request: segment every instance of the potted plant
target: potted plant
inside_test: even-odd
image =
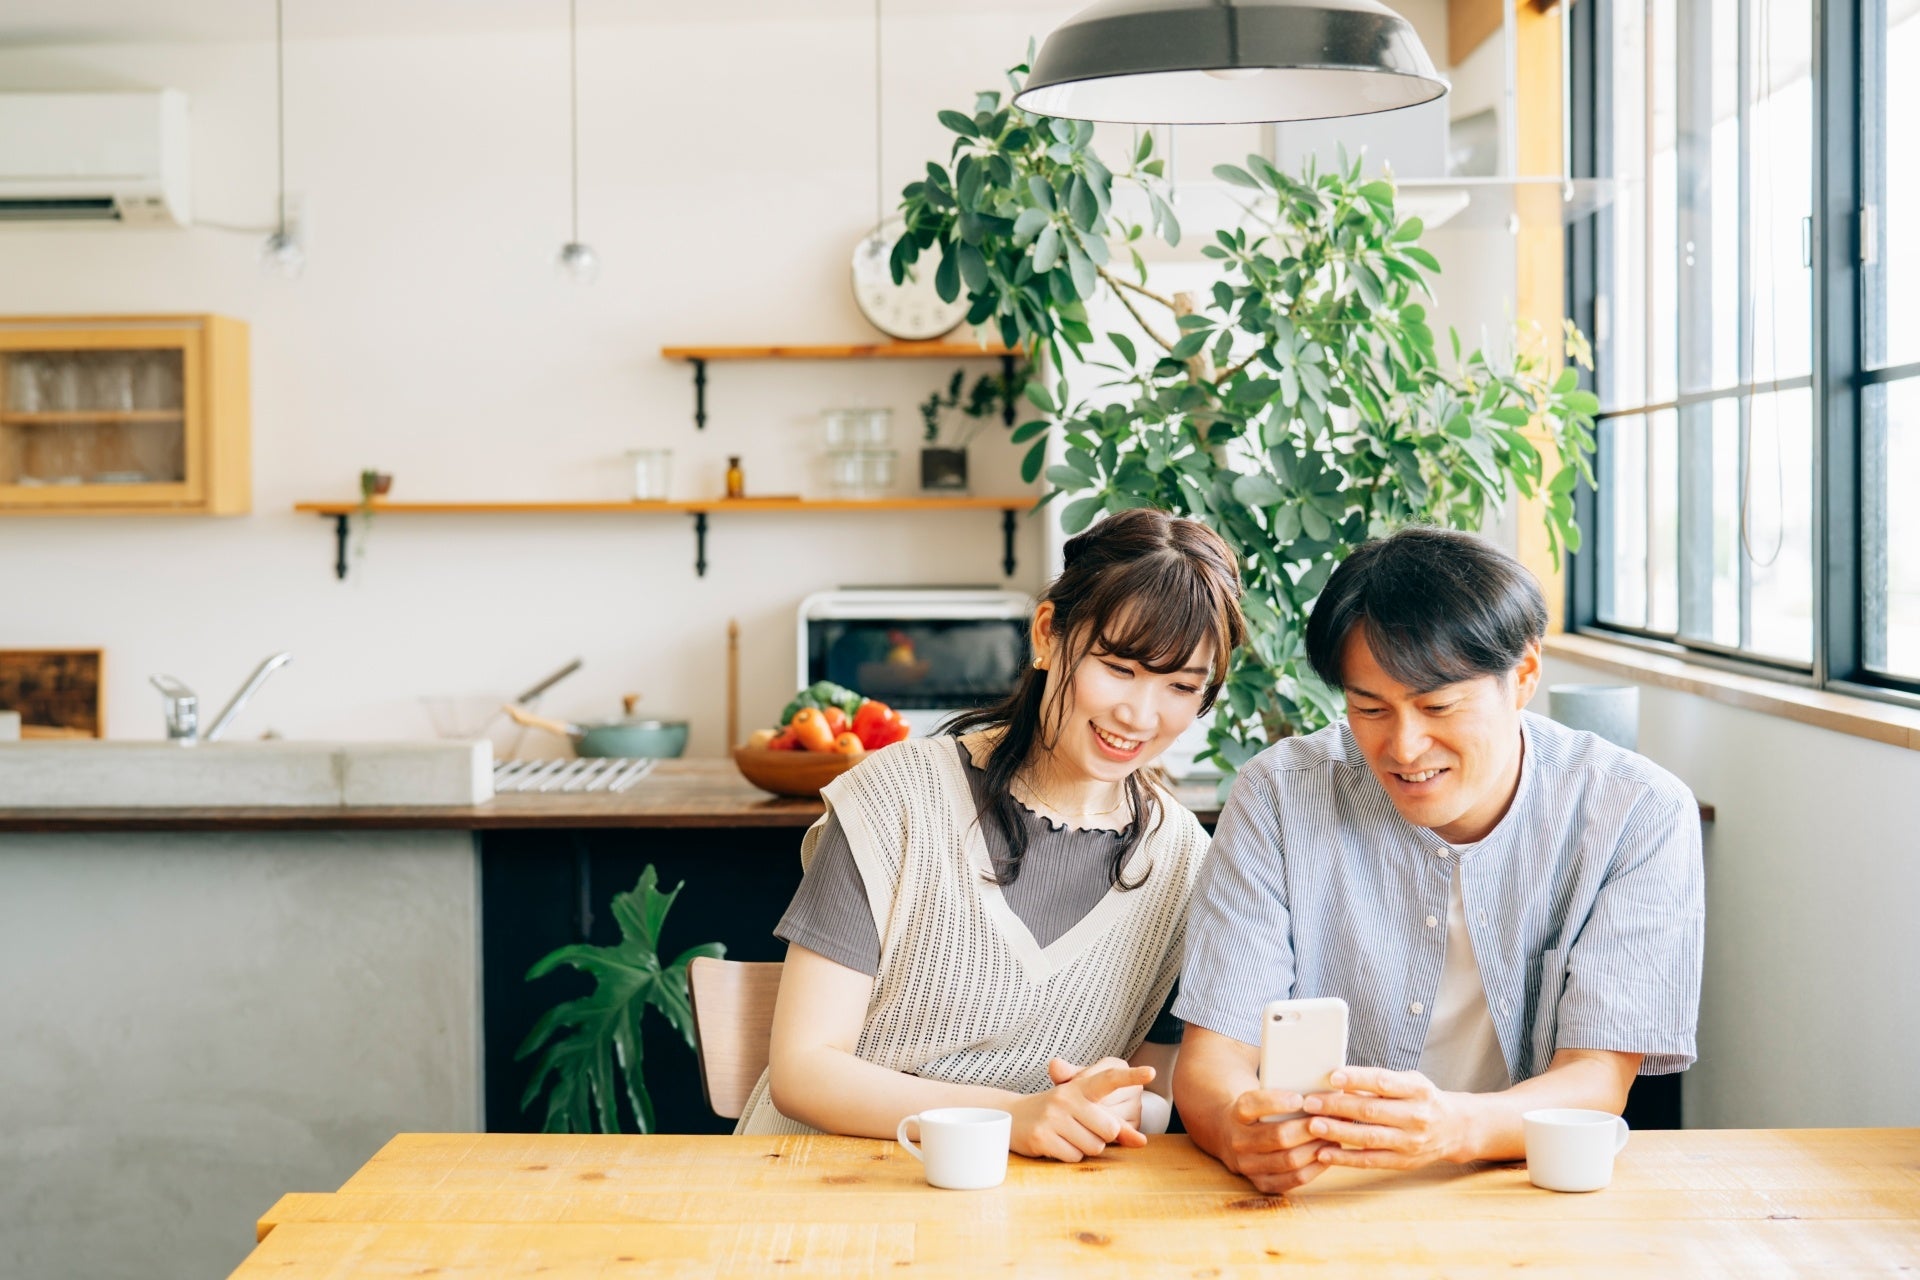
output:
[[[1477,529],[1510,495],[1541,495],[1551,548],[1578,548],[1571,493],[1590,472],[1596,399],[1546,352],[1515,339],[1512,357],[1461,352],[1457,334],[1443,363],[1423,303],[1440,263],[1420,244],[1421,220],[1397,216],[1393,184],[1364,178],[1357,163],[1291,177],[1258,155],[1214,173],[1244,191],[1252,229],[1221,230],[1202,251],[1218,268],[1207,291],[1169,296],[1154,289],[1137,245],[1148,231],[1175,245],[1182,235],[1147,131],[1116,176],[1091,149],[1094,125],[1030,115],[990,92],[978,95],[972,112],[940,112],[955,138],[950,158],[901,192],[906,229],[892,252],[896,280],[924,254],[938,256],[935,283],[944,299],[970,298],[969,322],[993,325],[1005,343],[1048,352],[1060,370],[1064,351],[1109,377],[1098,401],[1075,397],[1062,376],[1051,390],[1033,381],[1024,394],[1039,415],[1015,428],[1013,440],[1031,443],[1021,470],[1030,482],[1045,472],[1069,533],[1105,512],[1149,504],[1207,521],[1238,551],[1252,638],[1234,657],[1204,752],[1230,774],[1275,738],[1324,726],[1340,706],[1304,661],[1304,627],[1309,608],[1334,565],[1359,543],[1410,521]],[[1084,303],[1099,288],[1111,290],[1148,337],[1145,351],[1121,333],[1096,342]],[[1146,227],[1115,211],[1116,180],[1139,187]],[[1591,367],[1586,340],[1569,324],[1563,336],[1565,355]],[[1017,93],[1024,65],[1009,75]]]
[[[356,558],[364,557],[366,545],[375,511],[374,498],[385,496],[390,490],[393,478],[391,474],[374,469],[363,469],[359,475],[360,505],[360,530],[355,546]]]
[[[968,464],[967,445],[987,418],[998,411],[1006,414],[1009,422],[1027,383],[1028,365],[1019,360],[1009,374],[982,374],[964,394],[965,370],[955,370],[944,392],[937,387],[919,407],[924,426],[920,471],[922,491],[936,493],[965,493],[968,488]],[[941,418],[944,410],[959,408],[966,421],[957,432],[950,432],[945,442],[941,443]]]
[[[577,944],[560,947],[534,964],[526,980],[539,980],[565,963],[594,977],[592,993],[557,1005],[541,1017],[515,1052],[516,1061],[540,1053],[520,1104],[524,1111],[546,1090],[548,1096],[542,1132],[623,1133],[621,1100],[639,1133],[654,1133],[657,1124],[643,1072],[642,1019],[649,1006],[659,1011],[693,1050],[696,1041],[688,985],[688,965],[699,956],[722,957],[725,947],[717,942],[692,947],[664,966],[657,951],[660,929],[684,882],[669,893],[658,892],[656,868],[648,864],[633,890],[614,896],[611,911],[623,938],[613,946]]]

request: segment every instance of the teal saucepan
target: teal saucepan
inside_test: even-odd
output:
[[[688,737],[688,724],[684,721],[644,717],[634,713],[638,695],[627,695],[625,699],[627,715],[617,719],[579,724],[559,721],[537,715],[511,704],[506,709],[515,721],[525,726],[540,729],[568,738],[580,757],[631,757],[676,758],[684,752]]]

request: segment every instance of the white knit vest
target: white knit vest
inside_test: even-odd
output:
[[[994,1087],[1031,1095],[1051,1086],[1045,1064],[1054,1056],[1082,1064],[1137,1051],[1180,971],[1189,898],[1209,841],[1193,814],[1161,792],[1160,818],[1124,869],[1127,881],[1146,880],[1131,892],[1112,888],[1087,915],[1045,949],[1039,946],[988,877],[993,869],[955,738],[904,741],[877,752],[825,788],[822,794],[841,824],[860,872],[881,943],[878,972],[855,1054],[866,1062],[929,1079]],[[735,1131],[754,1134],[815,1132],[774,1109],[764,1072]],[[802,841],[803,867],[811,862],[821,830],[817,823]]]

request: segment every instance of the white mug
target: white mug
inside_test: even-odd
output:
[[[1522,1116],[1529,1176],[1534,1185],[1551,1191],[1584,1192],[1603,1189],[1610,1183],[1615,1155],[1626,1145],[1630,1131],[1624,1119],[1605,1111],[1576,1109],[1548,1109],[1525,1112]]]
[[[1006,1111],[984,1108],[957,1107],[932,1109],[904,1118],[897,1128],[897,1142],[924,1165],[927,1182],[936,1187],[964,1190],[991,1188],[1004,1181],[1010,1142],[1011,1115]],[[909,1126],[918,1128],[921,1143],[917,1146],[908,1136]]]

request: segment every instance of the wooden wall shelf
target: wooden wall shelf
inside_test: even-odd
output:
[[[887,342],[858,344],[721,345],[661,347],[662,358],[688,361],[694,368],[695,429],[704,429],[707,418],[705,402],[706,368],[708,361],[918,359],[999,359],[1003,377],[1010,382],[1021,351],[996,342],[981,343],[935,340],[922,342]],[[1007,403],[1004,413],[1008,426],[1013,424],[1013,404]]]
[[[1020,496],[904,497],[815,499],[795,498],[722,498],[688,501],[650,501],[398,502],[376,501],[371,503],[310,501],[295,503],[295,512],[318,515],[335,521],[337,578],[344,579],[348,571],[347,547],[350,517],[367,510],[378,515],[521,515],[684,514],[693,516],[696,541],[695,574],[704,576],[707,568],[706,541],[710,513],[788,512],[848,513],[869,512],[998,511],[1002,516],[1003,572],[1010,577],[1017,568],[1014,547],[1018,512],[1031,509],[1038,499],[1033,495]]]

